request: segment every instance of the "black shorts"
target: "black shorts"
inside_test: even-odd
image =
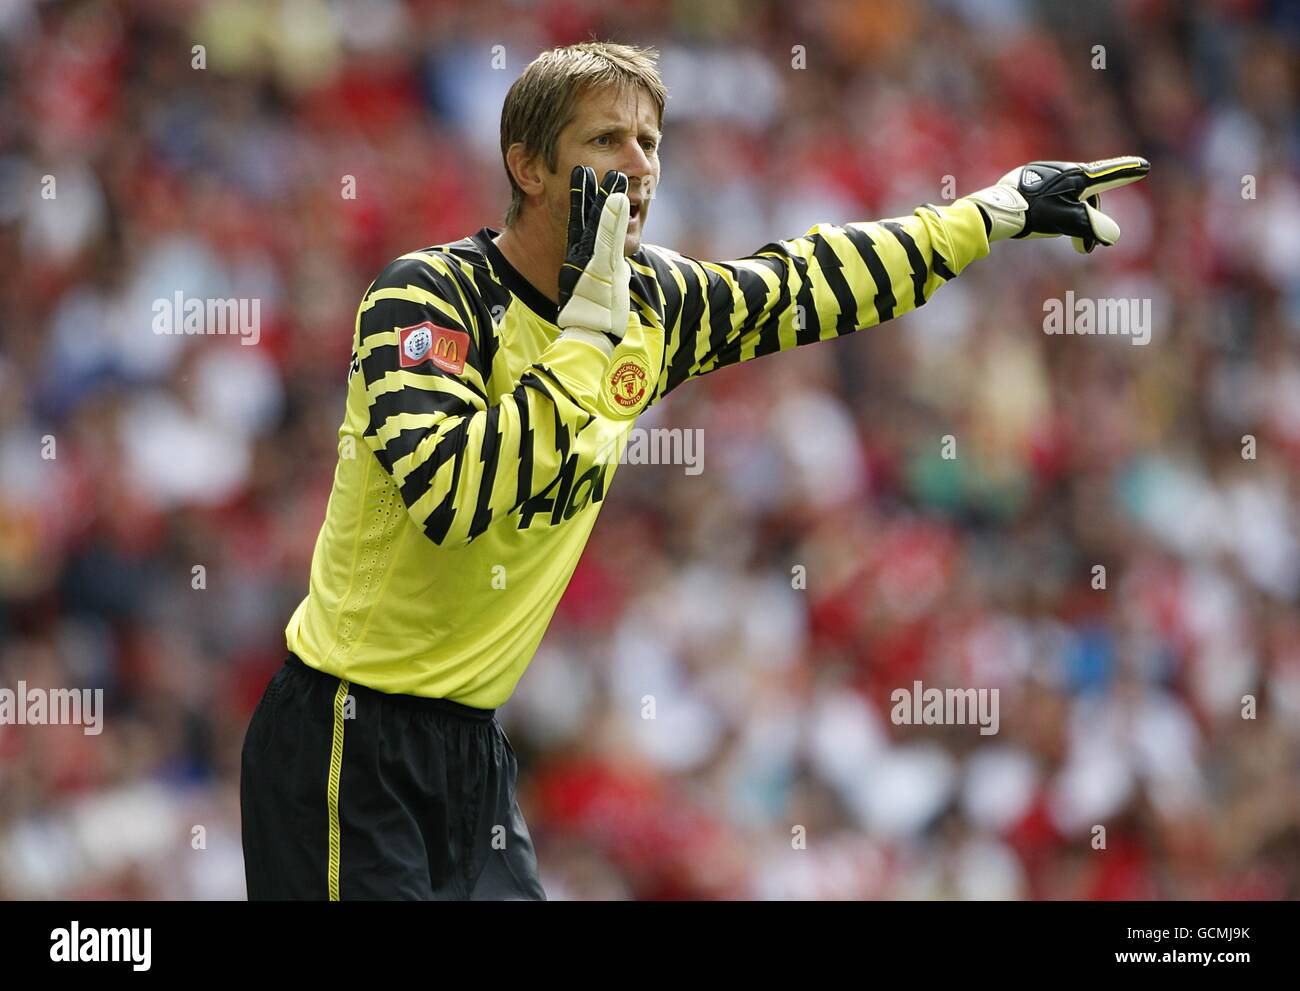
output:
[[[546,899],[539,880],[535,850],[516,800],[517,760],[494,710],[476,709],[448,700],[382,693],[320,672],[291,655],[270,682],[253,715],[243,744],[241,774],[242,832],[248,899],[367,900]]]

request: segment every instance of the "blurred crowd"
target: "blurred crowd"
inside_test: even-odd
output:
[[[541,650],[500,716],[521,759],[520,798],[551,899],[790,898],[1168,899],[1300,897],[1300,7],[1277,0],[1118,0],[1098,5],[1049,0],[802,0],[795,2],[252,0],[17,3],[0,11],[0,686],[103,687],[107,712],[101,736],[74,726],[0,726],[0,898],[243,898],[238,789],[240,743],[255,703],[284,656],[283,627],[302,595],[332,479],[356,302],[393,256],[500,224],[509,197],[497,140],[501,101],[511,81],[541,49],[591,37],[658,46],[669,95],[660,185],[645,239],[703,259],[737,258],[820,223],[892,217],[982,187],[1022,161],[1144,154],[1154,165],[1148,181],[1106,196],[1125,234],[1117,247],[1082,257],[1061,240],[1003,243],[917,312],[855,335],[721,371],[677,391],[638,424],[703,430],[703,469],[626,463]],[[1077,296],[1151,300],[1151,342],[1044,334],[1043,300]],[[176,294],[260,299],[260,339],[156,334],[153,303]],[[913,685],[998,688],[1001,727],[895,725],[890,693]]]

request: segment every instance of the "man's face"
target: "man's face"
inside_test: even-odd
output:
[[[659,180],[660,168],[658,153],[660,138],[655,103],[640,87],[628,87],[622,95],[613,86],[587,90],[579,97],[575,117],[560,134],[557,145],[557,172],[545,176],[547,210],[562,245],[567,236],[567,220],[570,197],[569,180],[573,166],[590,166],[600,181],[610,169],[624,172],[629,178],[628,194],[631,207],[624,254],[634,253],[640,245],[651,198]]]

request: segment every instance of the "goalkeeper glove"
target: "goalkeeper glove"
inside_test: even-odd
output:
[[[1120,235],[1120,228],[1113,219],[1100,211],[1100,193],[1138,181],[1149,172],[1150,162],[1134,155],[1084,163],[1037,161],[1010,171],[995,185],[968,195],[983,213],[988,240],[1070,235],[1077,252],[1089,253],[1098,243],[1109,246],[1115,244]]]
[[[629,284],[630,268],[623,253],[630,213],[627,175],[614,170],[607,171],[598,188],[594,169],[577,165],[572,171],[566,255],[559,276],[559,312],[557,323],[564,337],[583,339],[610,355],[626,333],[630,312]]]

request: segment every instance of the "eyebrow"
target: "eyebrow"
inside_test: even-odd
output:
[[[591,124],[590,131],[594,133],[625,133],[629,130],[624,124],[605,121]],[[662,141],[662,134],[656,127],[648,126],[642,129],[644,134],[653,138],[657,142]]]

